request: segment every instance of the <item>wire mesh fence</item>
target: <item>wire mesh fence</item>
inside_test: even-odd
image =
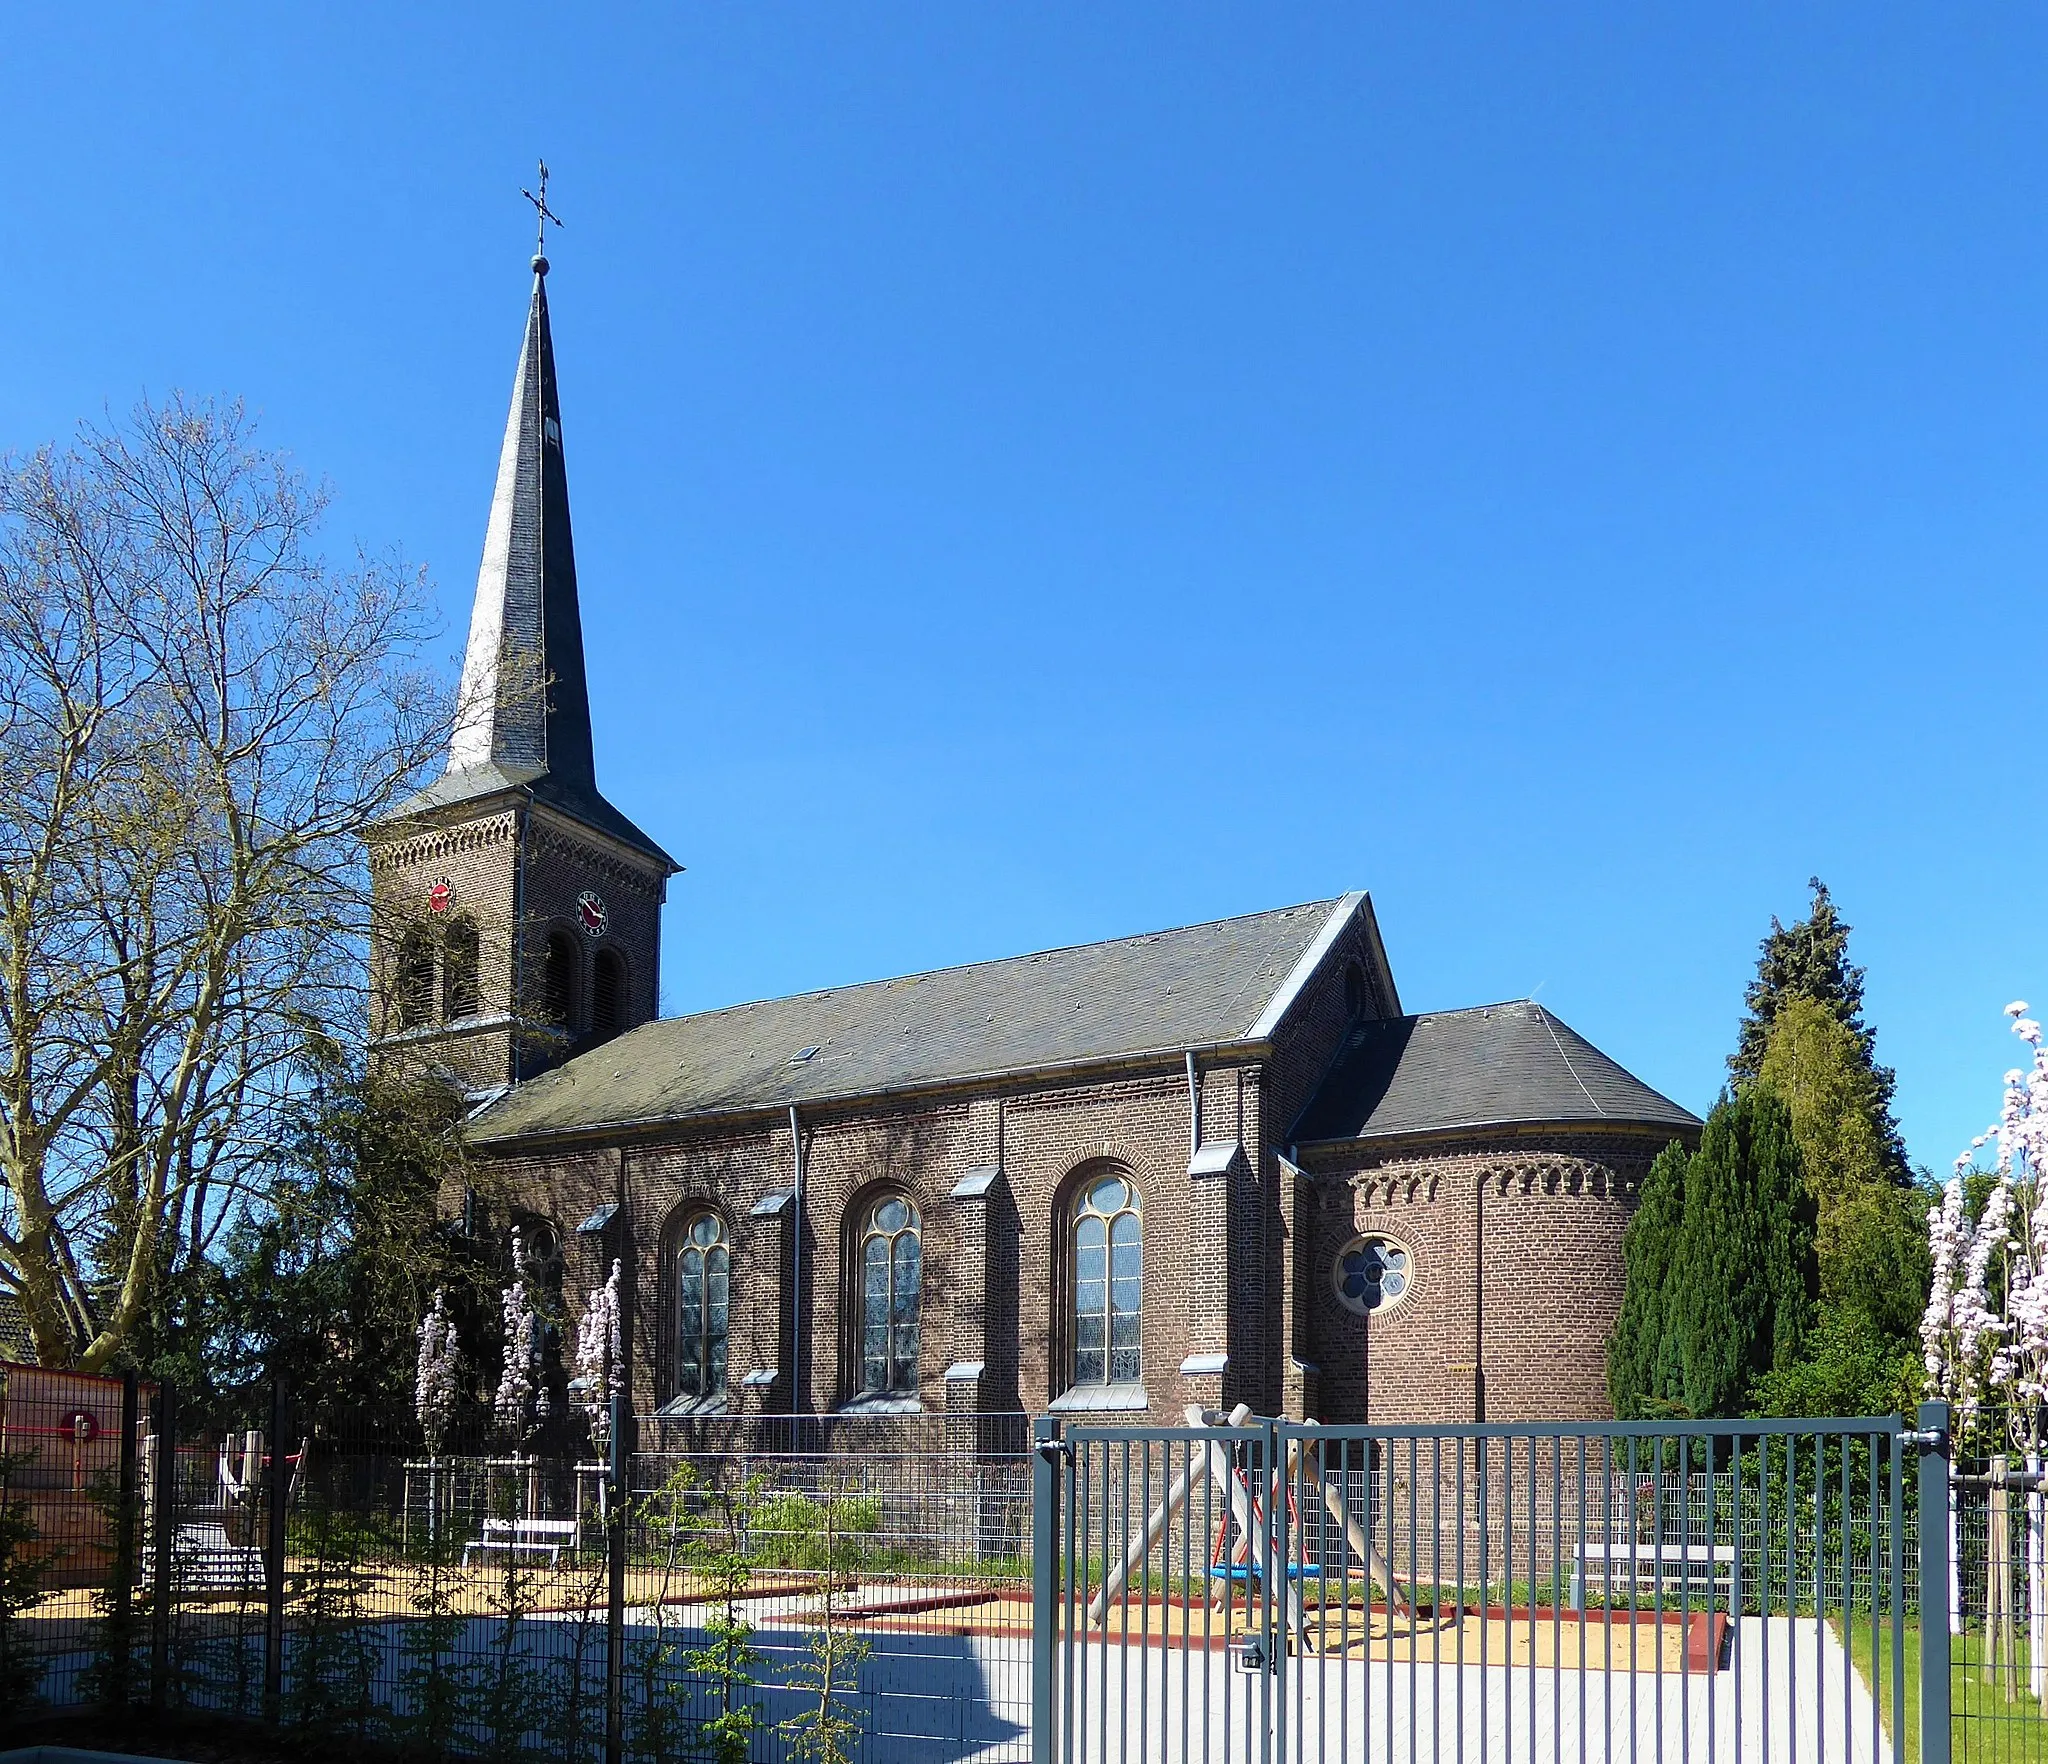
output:
[[[1030,1479],[1021,1417],[892,1416],[775,1420],[641,1418],[638,1452],[512,1450],[478,1441],[430,1455],[377,1438],[305,1429],[285,1392],[268,1393],[245,1412],[182,1424],[172,1394],[107,1380],[51,1403],[23,1398],[17,1377],[0,1468],[0,1557],[9,1565],[0,1598],[0,1707],[132,1705],[234,1716],[456,1755],[583,1764],[601,1759],[788,1758],[808,1725],[841,1722],[846,1757],[886,1760],[1024,1759],[1028,1754]]]
[[[1958,1460],[1952,1481],[1949,1673],[1953,1757],[1971,1764],[2048,1760],[2048,1719],[2044,1719],[2044,1698],[2048,1698],[2048,1564],[2043,1555],[2044,1498],[2039,1464],[2016,1455]]]

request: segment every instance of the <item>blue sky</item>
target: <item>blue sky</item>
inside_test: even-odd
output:
[[[14,8],[0,56],[6,259],[0,271],[0,446],[24,447],[146,391],[234,392],[337,494],[333,538],[401,547],[435,574],[455,651],[471,589],[526,293],[531,162],[545,153],[563,215],[551,282],[603,785],[687,864],[669,905],[664,1008],[674,1011],[1371,889],[1409,1009],[1534,995],[1663,1090],[1701,1110],[1717,1089],[1759,936],[1823,874],[1850,920],[1912,1154],[1939,1169],[1995,1109],[2007,999],[2048,995],[2038,723],[2048,488],[2048,16],[2030,8],[937,5]]]

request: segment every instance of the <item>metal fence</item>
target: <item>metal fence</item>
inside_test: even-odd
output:
[[[463,1449],[427,1454],[299,1424],[287,1392],[271,1392],[248,1412],[180,1421],[170,1396],[129,1385],[88,1406],[61,1392],[0,1417],[0,1703],[194,1710],[505,1760],[682,1762],[736,1731],[753,1759],[788,1758],[824,1670],[850,1757],[911,1763],[1467,1758],[2047,1759],[2048,1573],[2041,1470],[2019,1459],[1949,1462],[1945,1410],[1901,1420],[1357,1429],[1213,1416],[1185,1429],[1027,1426],[1020,1416],[617,1417],[637,1451]]]
[[[1365,1760],[1470,1758],[1853,1759],[2048,1757],[2048,1732],[2011,1588],[2044,1584],[2012,1569],[2011,1537],[1967,1476],[1957,1485],[1961,1572],[1987,1588],[1977,1606],[1951,1598],[1946,1412],[1930,1407],[1918,1429],[1892,1419],[1364,1428],[1207,1416],[1181,1429],[1038,1425],[1032,1756],[1043,1764],[1123,1760]],[[1994,1664],[1980,1645],[1988,1623],[2000,1646],[1990,1703],[1961,1693],[1964,1677]]]
[[[108,1413],[88,1446],[57,1416],[43,1434],[15,1425],[16,1450],[0,1456],[0,1541],[0,1707],[128,1705],[214,1713],[451,1754],[569,1764],[709,1757],[713,1735],[738,1733],[753,1759],[783,1760],[818,1707],[820,1666],[834,1675],[828,1713],[846,1723],[848,1756],[920,1764],[1027,1758],[1031,1465],[1023,1416],[617,1418],[640,1451],[421,1451],[303,1427],[284,1391],[247,1414],[183,1424],[170,1397],[129,1385],[125,1418]]]

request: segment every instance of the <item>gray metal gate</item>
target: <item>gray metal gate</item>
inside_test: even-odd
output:
[[[1929,1404],[1915,1430],[1898,1418],[1351,1428],[1211,1414],[1184,1428],[1038,1425],[1034,1535],[1033,1753],[1035,1764],[1436,1759],[1885,1760],[1915,1748],[1923,1764],[1948,1764],[1951,1623],[1917,1616],[1950,1611],[1947,1413]],[[1918,1748],[1895,1746],[1912,1719]]]

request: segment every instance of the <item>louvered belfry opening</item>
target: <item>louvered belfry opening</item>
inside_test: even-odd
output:
[[[566,932],[556,932],[549,936],[546,947],[543,978],[543,1006],[546,1023],[556,1027],[572,1028],[575,1020],[577,953],[575,943]]]
[[[399,1029],[411,1029],[427,1023],[434,1012],[435,968],[432,942],[425,928],[415,925],[407,931],[401,943],[395,978],[395,1002]]]
[[[480,1008],[479,962],[480,946],[479,935],[473,921],[459,919],[449,925],[444,939],[442,992],[444,1020],[453,1022],[476,1015]]]
[[[623,963],[616,951],[600,949],[593,963],[591,1003],[591,1029],[593,1038],[599,1041],[608,1040],[621,1032],[624,1026],[625,992]]]

